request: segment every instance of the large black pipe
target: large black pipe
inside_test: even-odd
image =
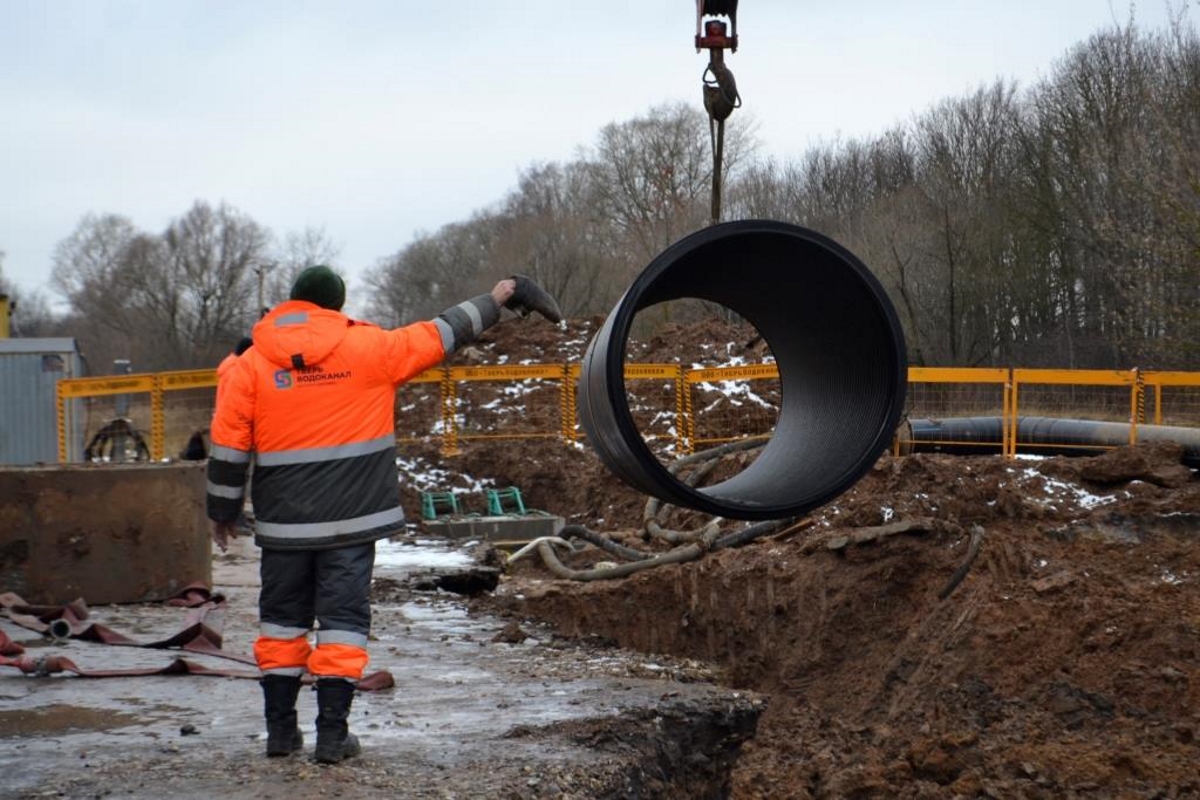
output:
[[[1042,417],[1019,417],[1017,428],[1017,452],[1026,454],[1084,456],[1097,455],[1130,442],[1130,424],[1124,423]],[[901,447],[904,452],[944,452],[959,455],[997,453],[1002,449],[1002,420],[998,417],[965,417],[936,419],[909,419],[907,429],[900,433]],[[1192,468],[1200,468],[1200,429],[1173,426],[1137,425],[1136,435],[1138,442],[1173,441],[1183,446],[1182,463]]]
[[[806,513],[840,495],[862,477],[890,444],[904,403],[907,371],[904,338],[894,310],[879,282],[859,259],[832,240],[810,230],[775,221],[751,220],[714,225],[680,240],[655,258],[632,284],[593,339],[583,360],[578,399],[581,422],[601,460],[618,476],[637,490],[673,504],[735,519],[778,519]],[[763,337],[777,361],[782,399],[774,433],[757,459],[738,474],[712,486],[695,489],[674,478],[649,449],[633,421],[624,380],[626,345],[635,314],[653,305],[682,298],[697,298],[725,306],[752,324]]]

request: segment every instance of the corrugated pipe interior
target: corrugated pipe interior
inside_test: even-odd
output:
[[[860,260],[833,240],[810,230],[775,221],[752,220],[719,224],[685,237],[657,256],[628,289],[591,342],[583,362],[578,395],[579,416],[591,444],[605,465],[633,488],[669,503],[733,519],[766,520],[802,515],[842,494],[862,477],[891,442],[905,401],[907,364],[904,337],[895,312],[880,283]],[[769,346],[778,364],[781,402],[774,431],[759,457],[739,473],[711,486],[693,488],[676,479],[649,449],[633,420],[624,379],[626,345],[635,316],[652,305],[694,297],[725,306],[754,326]]]

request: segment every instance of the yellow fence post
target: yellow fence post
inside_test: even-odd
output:
[[[1016,386],[1013,382],[1013,370],[1009,369],[1007,378],[1004,382],[1004,396],[1001,402],[1004,408],[1004,414],[1001,418],[1001,438],[1005,441],[1000,451],[1010,458],[1016,458]]]
[[[677,445],[681,455],[687,455],[693,452],[692,436],[694,429],[691,418],[690,387],[682,363],[676,366],[675,381]]]
[[[68,456],[67,452],[66,429],[66,405],[62,393],[61,383],[57,383],[55,392],[56,398],[57,430],[58,440],[58,455],[60,463],[66,463]]]
[[[157,461],[163,459],[164,445],[164,428],[163,393],[160,377],[155,377],[153,387],[151,391],[151,442],[150,447],[152,459]]]
[[[562,368],[561,407],[561,417],[562,435],[565,442],[571,444],[577,441],[575,423],[576,394],[575,377],[571,364],[564,363]]]
[[[1131,385],[1132,398],[1130,430],[1130,444],[1136,444],[1138,432],[1137,426],[1145,422],[1144,395],[1144,381],[1140,369],[1136,367],[1131,370],[1133,377]]]
[[[1010,456],[1014,458],[1017,456],[1019,447],[1019,423],[1021,415],[1021,388],[1019,379],[1017,376],[1018,370],[1013,370],[1014,375],[1011,401],[1012,405],[1011,423]]]
[[[1147,370],[1141,373],[1143,383],[1154,387],[1154,425],[1164,425],[1164,411],[1163,404],[1165,387],[1174,387],[1179,390],[1200,392],[1200,372],[1166,371]]]
[[[447,456],[459,455],[459,451],[457,443],[456,412],[457,399],[456,394],[456,389],[449,367],[442,367],[441,396],[443,431],[443,454]]]

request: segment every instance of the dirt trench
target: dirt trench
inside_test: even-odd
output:
[[[729,684],[769,696],[767,709],[733,769],[729,795],[736,798],[881,797],[1200,797],[1200,587],[1200,480],[1172,467],[1173,454],[1139,446],[1093,459],[1010,462],[999,458],[932,456],[884,459],[854,491],[822,511],[806,534],[718,553],[697,562],[652,570],[621,581],[582,584],[552,579],[537,566],[523,566],[501,584],[488,606],[548,622],[566,636],[598,635],[635,650],[701,659],[719,666]],[[958,586],[951,580],[967,559],[973,530],[981,532],[979,552]]]

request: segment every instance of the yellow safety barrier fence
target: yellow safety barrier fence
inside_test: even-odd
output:
[[[998,416],[1001,420],[1001,441],[980,443],[995,445],[1001,453],[1008,454],[1015,432],[1016,409],[1013,400],[1011,370],[1004,368],[936,368],[910,367],[908,375],[909,398],[906,418],[947,416],[951,414],[935,412],[953,407],[955,415],[985,415]],[[949,443],[935,440],[920,443],[940,445]],[[894,444],[893,452],[899,454],[899,439]]]
[[[909,367],[907,418],[995,415],[1001,418],[1001,441],[980,443],[1009,456],[1016,455],[1018,415],[1077,416],[1130,423],[1130,443],[1137,441],[1137,426],[1147,423],[1147,401],[1151,401],[1152,423],[1200,427],[1200,372],[1124,370],[1070,370],[1007,368],[945,368]],[[458,453],[463,440],[557,438],[572,444],[581,439],[575,412],[579,363],[434,368],[418,376],[401,388],[397,398],[397,439],[402,442],[437,440],[446,455]],[[698,447],[747,437],[771,435],[780,402],[777,365],[766,363],[690,369],[677,364],[627,364],[625,371],[631,411],[647,442],[682,456]],[[149,396],[150,453],[154,459],[163,459],[165,448],[164,419],[167,393],[185,390],[210,390],[217,385],[215,369],[60,380],[57,392],[60,461],[69,461],[66,400],[122,395]],[[188,421],[194,425],[200,416],[206,428],[215,393],[198,396],[200,409]],[[508,383],[500,403],[494,391],[478,391],[479,383]]]
[[[150,454],[156,461],[164,457],[164,394],[171,391],[200,388],[216,388],[216,370],[192,370],[145,374],[134,374],[105,377],[63,379],[56,384],[56,401],[59,460],[64,463],[69,461],[66,400],[105,396],[150,394]]]

